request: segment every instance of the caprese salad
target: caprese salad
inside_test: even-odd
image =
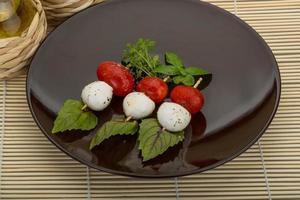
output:
[[[86,131],[94,129],[98,123],[98,119],[93,111],[101,112],[110,105],[111,101],[114,96],[123,97],[123,116],[114,118],[102,125],[90,142],[90,148],[91,150],[100,144],[105,140],[116,135],[131,135],[138,134],[138,145],[144,162],[163,154],[169,148],[176,145],[184,140],[184,131],[190,123],[193,114],[200,112],[204,104],[204,96],[198,88],[204,76],[209,75],[210,73],[198,67],[186,67],[181,59],[175,53],[169,52],[165,52],[165,62],[161,63],[159,56],[151,54],[156,42],[148,39],[139,39],[135,44],[128,44],[121,63],[111,61],[107,61],[100,64],[97,70],[97,74],[98,80],[89,84],[82,89],[81,96],[81,101],[70,99],[66,100],[58,114],[51,133],[55,134],[70,130],[81,130]],[[153,113],[156,107],[158,107],[157,112]]]

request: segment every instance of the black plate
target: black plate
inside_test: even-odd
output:
[[[233,15],[226,11],[207,3],[191,0],[111,0],[85,10],[69,19],[51,33],[40,47],[33,60],[28,74],[27,87],[28,102],[34,118],[38,125],[46,136],[59,148],[73,158],[93,168],[112,173],[140,177],[157,177],[180,176],[204,171],[220,165],[234,158],[243,152],[256,142],[266,129],[275,114],[280,98],[280,77],[278,68],[272,52],[260,36],[248,25]],[[120,61],[122,52],[127,42],[133,42],[141,37],[157,40],[157,53],[161,55],[166,51],[173,51],[179,54],[186,62],[187,66],[201,66],[213,73],[213,82],[203,91],[206,98],[206,102],[203,112],[194,117],[191,126],[187,129],[184,143],[176,146],[163,155],[149,162],[142,163],[140,156],[135,144],[137,139],[133,136],[129,137],[115,137],[106,141],[93,152],[88,150],[88,143],[96,131],[84,133],[77,131],[55,135],[50,133],[56,114],[66,99],[71,98],[80,99],[81,89],[87,84],[97,79],[95,71],[100,62],[108,60]],[[99,114],[101,124],[110,119],[113,113],[119,112],[121,99],[115,98],[111,107]]]

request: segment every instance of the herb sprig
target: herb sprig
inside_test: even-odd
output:
[[[196,67],[185,67],[184,63],[180,57],[174,53],[170,52],[165,52],[165,64],[161,64],[160,59],[158,55],[152,55],[151,52],[154,48],[156,44],[154,40],[139,38],[136,43],[132,44],[128,44],[126,49],[124,52],[122,63],[128,68],[129,68],[135,77],[136,80],[140,80],[146,76],[158,77],[163,78],[169,77],[169,81],[171,81],[177,84],[182,84],[186,85],[191,86],[195,84],[195,80],[194,76],[201,76],[210,74],[209,72],[203,69]]]
[[[156,44],[156,42],[152,40],[139,38],[136,43],[132,44],[128,44],[123,56],[122,62],[125,66],[129,68],[137,80],[141,79],[145,76],[156,76],[156,74],[154,70],[159,64],[160,66],[160,59],[158,55],[152,55],[150,54],[151,50],[153,50]]]
[[[190,67],[186,68],[183,63],[182,59],[180,59],[180,57],[174,53],[170,52],[166,52],[165,56],[166,64],[167,65],[161,65],[155,68],[154,72],[165,75],[170,76],[171,76],[172,80],[175,84],[178,84],[182,83],[185,85],[191,86],[195,84],[195,80],[194,76],[200,76],[210,74],[209,72],[203,69],[196,67]]]

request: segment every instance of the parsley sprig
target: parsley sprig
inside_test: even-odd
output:
[[[165,52],[165,64],[161,64],[160,59],[158,55],[152,55],[151,52],[154,48],[156,44],[154,40],[140,38],[136,43],[132,44],[128,44],[126,49],[124,52],[122,63],[131,70],[136,80],[140,80],[146,76],[154,76],[162,78],[170,77],[168,80],[173,82],[176,84],[182,84],[186,85],[191,86],[195,84],[195,80],[194,76],[200,76],[210,74],[209,72],[200,68],[196,67],[185,67],[184,63],[180,57],[174,53],[170,52]]]
[[[136,43],[132,44],[128,44],[123,56],[122,63],[131,70],[137,80],[141,79],[145,76],[156,76],[156,74],[154,70],[159,64],[160,66],[160,59],[158,55],[151,55],[150,53],[154,48],[156,44],[156,42],[152,40],[139,38]]]

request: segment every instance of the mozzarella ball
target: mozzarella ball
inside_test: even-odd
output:
[[[139,92],[132,92],[125,97],[123,101],[123,109],[127,117],[131,117],[134,119],[140,119],[144,118],[148,116],[154,111],[155,107],[155,103],[148,97],[143,93]]]
[[[103,110],[110,104],[113,94],[113,88],[106,83],[102,81],[96,81],[92,83],[84,87],[84,88],[82,91],[81,97],[84,103],[91,109],[95,111],[99,111]]]
[[[178,104],[170,102],[165,102],[160,106],[158,110],[157,115],[158,120],[162,127],[169,131],[174,132],[176,132],[184,130],[189,124],[191,120],[191,114],[182,106]]]

